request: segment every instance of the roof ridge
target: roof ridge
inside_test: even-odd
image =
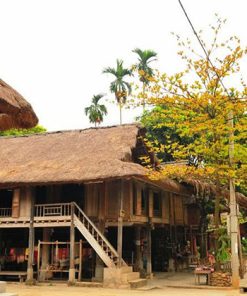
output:
[[[22,135],[16,135],[0,136],[0,139],[13,138],[19,138],[37,136],[44,136],[52,134],[60,134],[76,132],[80,133],[83,132],[91,130],[102,130],[107,129],[124,127],[131,126],[141,127],[141,124],[137,122],[133,122],[135,123],[130,123],[119,125],[106,126],[98,127],[91,127],[83,129],[62,130],[60,130],[37,133]]]

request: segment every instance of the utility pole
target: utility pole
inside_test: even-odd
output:
[[[235,189],[235,181],[233,177],[229,177],[230,199],[230,228],[231,250],[231,257],[232,279],[232,284],[233,288],[239,288],[239,267],[238,244],[238,226],[237,207]],[[230,110],[228,119],[229,123],[229,130],[230,128],[229,135],[229,164],[231,168],[234,166],[234,133],[233,129],[234,127],[233,116],[233,112],[231,111]]]
[[[123,207],[124,189],[124,182],[122,178],[120,181],[119,204],[119,210],[118,225],[117,242],[117,250],[119,258],[118,262],[118,266],[120,269],[122,262],[122,252],[123,234]]]

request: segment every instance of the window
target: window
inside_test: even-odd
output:
[[[146,188],[142,188],[141,191],[141,207],[142,215],[146,216],[148,212],[147,209],[148,211],[148,192]]]
[[[136,213],[137,205],[137,190],[135,182],[133,185],[133,215],[137,214]]]
[[[148,189],[143,186],[143,184],[138,183],[134,183],[133,186],[133,214],[136,215],[140,215],[147,216],[148,212]]]
[[[160,192],[153,192],[153,215],[157,217],[161,217],[162,216],[161,205],[161,196]]]

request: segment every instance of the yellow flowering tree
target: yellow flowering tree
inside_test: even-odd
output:
[[[206,51],[206,55],[197,52],[189,39],[184,40],[176,34],[179,48],[178,54],[185,63],[185,70],[173,75],[158,73],[154,76],[155,81],[150,84],[148,91],[148,103],[158,108],[159,112],[150,112],[150,118],[154,123],[153,128],[164,128],[175,131],[180,139],[187,138],[194,140],[187,142],[179,141],[165,133],[166,141],[161,145],[151,145],[156,152],[164,151],[172,156],[174,160],[188,159],[190,157],[192,161],[191,166],[186,165],[182,166],[164,165],[159,173],[152,174],[152,177],[168,176],[180,180],[196,179],[216,186],[215,223],[217,229],[219,222],[219,206],[222,188],[228,189],[229,179],[234,179],[236,186],[246,190],[247,186],[247,145],[246,141],[247,135],[247,88],[240,73],[240,66],[247,52],[246,48],[241,47],[240,40],[235,36],[228,38],[225,42],[220,41],[220,32],[225,21],[217,17],[217,24],[211,27],[212,42],[208,44],[204,42],[201,32],[199,37]],[[234,142],[234,158],[229,161],[229,147]]]

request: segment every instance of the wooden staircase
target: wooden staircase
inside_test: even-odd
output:
[[[81,209],[76,203],[73,203],[73,207],[72,212],[73,216],[74,224],[81,233],[92,247],[107,267],[112,268],[122,267],[127,265],[121,257],[120,259],[117,252],[114,248],[110,243],[94,224]]]

